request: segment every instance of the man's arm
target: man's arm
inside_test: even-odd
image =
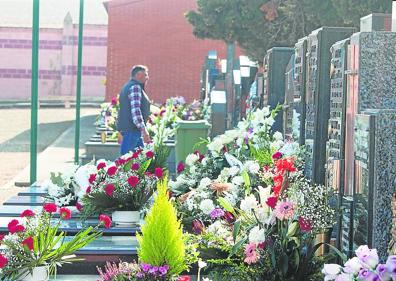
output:
[[[148,134],[145,126],[144,121],[141,110],[141,104],[142,90],[140,86],[141,85],[133,85],[130,89],[129,95],[128,95],[130,102],[131,106],[131,110],[132,120],[135,125],[141,132],[145,142],[149,142]]]

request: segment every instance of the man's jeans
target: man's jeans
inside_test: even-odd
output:
[[[144,146],[142,138],[141,133],[140,131],[130,131],[126,132],[121,132],[123,138],[120,151],[121,155],[123,155],[131,151],[137,150],[136,149],[136,148]]]

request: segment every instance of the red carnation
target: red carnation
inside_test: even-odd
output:
[[[135,176],[132,176],[128,178],[128,184],[133,187],[137,186],[138,182],[139,182],[139,178]]]
[[[149,158],[153,158],[154,157],[154,153],[155,152],[150,151],[146,152],[146,157]]]
[[[113,97],[111,101],[111,105],[115,106],[116,104],[117,106],[117,97]]]
[[[112,222],[109,216],[102,214],[99,217],[99,221],[102,222],[105,228],[110,228],[112,223]]]
[[[278,160],[278,159],[282,158],[283,154],[280,152],[279,151],[275,152],[272,156],[273,161],[274,160]]]
[[[132,158],[134,159],[138,158],[140,152],[137,152],[137,151],[133,153]]]
[[[115,186],[113,184],[109,184],[105,186],[105,192],[108,196],[112,197],[113,195],[114,189],[115,191]]]
[[[275,165],[278,171],[283,174],[285,171],[294,172],[297,170],[294,165],[294,159],[292,158],[289,158],[285,159],[279,159],[276,163]]]
[[[162,178],[163,176],[163,169],[159,167],[155,168],[155,176],[159,178]]]
[[[20,217],[34,217],[35,215],[35,214],[32,210],[26,209],[28,210],[24,210],[21,214]]]
[[[107,173],[109,176],[114,176],[116,174],[117,170],[118,170],[116,166],[111,166],[113,167],[108,168]]]
[[[146,173],[145,171],[145,175],[148,177],[151,177],[153,174],[151,172],[147,171]]]
[[[30,235],[29,237],[22,241],[22,245],[27,247],[30,251],[32,251],[34,247],[34,241],[32,237]]]
[[[77,202],[76,205],[77,210],[80,212],[82,211],[83,207],[81,203]]]
[[[89,178],[89,183],[92,184],[96,179],[96,174],[91,174]]]
[[[97,170],[98,170],[102,169],[106,167],[106,163],[102,162],[97,165]]]
[[[54,203],[47,203],[45,204],[44,204],[43,208],[45,212],[49,213],[53,213],[57,211],[57,205]]]
[[[266,202],[267,205],[273,209],[274,209],[277,203],[278,199],[277,197],[269,197]]]
[[[205,156],[204,155],[200,153],[201,152],[197,150],[193,153],[196,154],[199,158],[199,162],[201,162],[204,158]]]
[[[8,259],[4,256],[0,254],[0,268],[4,268],[8,262]]]
[[[312,229],[312,225],[310,221],[300,216],[298,220],[298,221],[301,231],[306,233],[311,231]]]
[[[4,234],[0,234],[0,241],[2,241],[4,239],[5,235]]]
[[[67,220],[71,218],[72,214],[70,209],[63,207],[59,209],[60,216],[61,218]]]
[[[184,163],[181,161],[177,166],[177,173],[180,173],[184,171],[185,167]]]
[[[10,222],[9,221],[8,228],[9,232],[12,234],[19,232],[23,232],[25,229],[26,228],[22,225],[20,225],[18,220],[15,219]]]
[[[191,280],[189,276],[185,275],[184,276],[180,276],[177,280],[178,281],[190,281]]]
[[[89,186],[86,190],[86,194],[89,194],[91,191],[91,186]]]
[[[138,163],[133,163],[131,167],[131,169],[135,171],[138,170],[139,170],[140,166]]]

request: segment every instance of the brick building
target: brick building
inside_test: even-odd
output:
[[[39,99],[57,99],[62,100],[68,97],[74,99],[76,88],[77,53],[78,37],[79,0],[40,0],[40,7],[39,93]],[[30,100],[31,90],[32,4],[32,0],[0,0],[0,100]],[[105,92],[107,42],[107,13],[101,0],[86,0],[85,3],[82,92],[82,99],[95,99],[104,100]]]
[[[118,93],[121,87],[129,77],[131,66],[135,64],[144,64],[149,67],[150,79],[147,87],[151,98],[158,102],[164,101],[168,97],[179,95],[184,96],[189,101],[199,97],[200,85],[200,73],[206,56],[209,50],[217,50],[219,57],[226,58],[226,46],[222,41],[202,40],[195,38],[192,32],[192,27],[185,18],[185,12],[196,8],[196,0],[111,0],[106,3],[109,18],[108,33],[107,75],[106,96],[107,100]]]

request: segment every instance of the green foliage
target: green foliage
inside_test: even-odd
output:
[[[167,180],[165,179],[158,184],[158,192],[153,205],[145,219],[145,223],[142,227],[142,235],[137,235],[137,239],[139,243],[139,247],[138,254],[140,262],[158,266],[165,265],[169,265],[171,275],[177,275],[186,269],[186,255],[183,234],[180,221],[177,218],[177,213],[168,196],[167,191]]]
[[[232,0],[197,0],[198,7],[197,11],[189,11],[186,15],[187,19],[193,26],[193,34],[199,38],[206,38],[222,40],[228,43],[237,42],[250,57],[261,62],[268,49],[275,46],[293,46],[298,39],[307,35],[313,30],[322,26],[350,26],[359,27],[360,17],[364,16],[373,12],[391,12],[391,0],[367,0],[363,1],[349,0]]]

